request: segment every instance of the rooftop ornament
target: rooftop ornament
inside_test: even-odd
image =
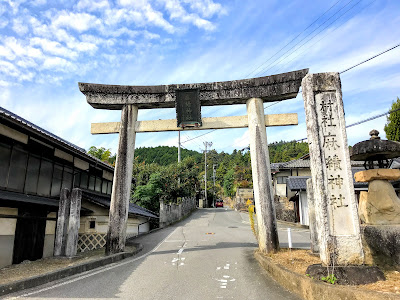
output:
[[[370,131],[369,135],[372,137],[368,140],[360,142],[354,145],[350,151],[350,156],[351,160],[358,161],[364,161],[364,166],[366,170],[373,169],[377,166],[381,169],[384,168],[388,168],[390,165],[390,160],[400,156],[400,143],[398,142],[387,140],[382,140],[379,136],[379,131],[374,129]]]

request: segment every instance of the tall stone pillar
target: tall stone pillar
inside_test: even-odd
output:
[[[311,178],[306,180],[307,188],[307,200],[308,204],[309,222],[310,237],[311,243],[311,249],[312,253],[319,253],[318,237],[316,225],[315,209],[315,205],[313,187]]]
[[[327,265],[338,265],[363,264],[364,256],[361,241],[357,204],[355,197],[346,132],[340,78],[338,73],[320,73],[318,74],[307,74],[302,81],[302,90],[306,115],[307,135],[309,145],[312,180],[314,191],[315,210],[321,261]]]
[[[114,175],[109,216],[109,222],[107,235],[106,250],[107,255],[124,251],[126,236],[126,224],[128,216],[129,203],[130,197],[133,166],[135,141],[135,128],[138,112],[138,107],[133,105],[126,105],[122,108],[121,115],[121,125],[119,135],[119,146],[117,154]]]
[[[262,99],[252,98],[246,102],[248,117],[248,125],[250,140],[250,150],[252,170],[254,197],[257,215],[258,229],[258,238],[259,248],[262,252],[269,253],[279,250],[279,243],[276,220],[275,208],[273,198],[272,182],[271,175],[265,121],[263,103]]]
[[[69,200],[70,193],[69,189],[65,188],[61,190],[60,197],[58,214],[56,231],[54,247],[54,256],[61,256],[65,255],[65,251],[67,235],[69,223],[70,205],[70,198]]]
[[[81,208],[82,190],[78,188],[74,188],[71,193],[70,198],[70,210],[68,226],[68,230],[65,251],[65,256],[72,257],[76,255],[77,251],[78,237],[78,233],[80,225],[80,212]]]

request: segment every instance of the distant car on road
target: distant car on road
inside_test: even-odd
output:
[[[223,200],[221,199],[217,199],[216,202],[216,208],[221,207],[223,207]]]

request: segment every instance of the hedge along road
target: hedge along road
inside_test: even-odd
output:
[[[226,208],[199,209],[184,221],[164,229],[137,238],[136,242],[142,243],[144,247],[143,251],[135,257],[104,267],[36,288],[8,296],[8,298],[25,297],[36,299],[107,298],[136,299],[272,299],[298,299],[281,287],[265,273],[254,258],[253,253],[257,245],[247,220],[247,216]],[[297,233],[300,237],[294,237],[294,247],[298,241],[301,245],[308,243],[307,233],[303,230]],[[280,229],[280,237],[284,242],[286,232]]]

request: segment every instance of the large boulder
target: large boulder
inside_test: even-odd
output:
[[[392,185],[386,180],[372,180],[369,184],[368,192],[361,192],[359,204],[359,214],[360,218],[364,223],[374,225],[379,225],[400,224],[400,200],[397,196]]]

